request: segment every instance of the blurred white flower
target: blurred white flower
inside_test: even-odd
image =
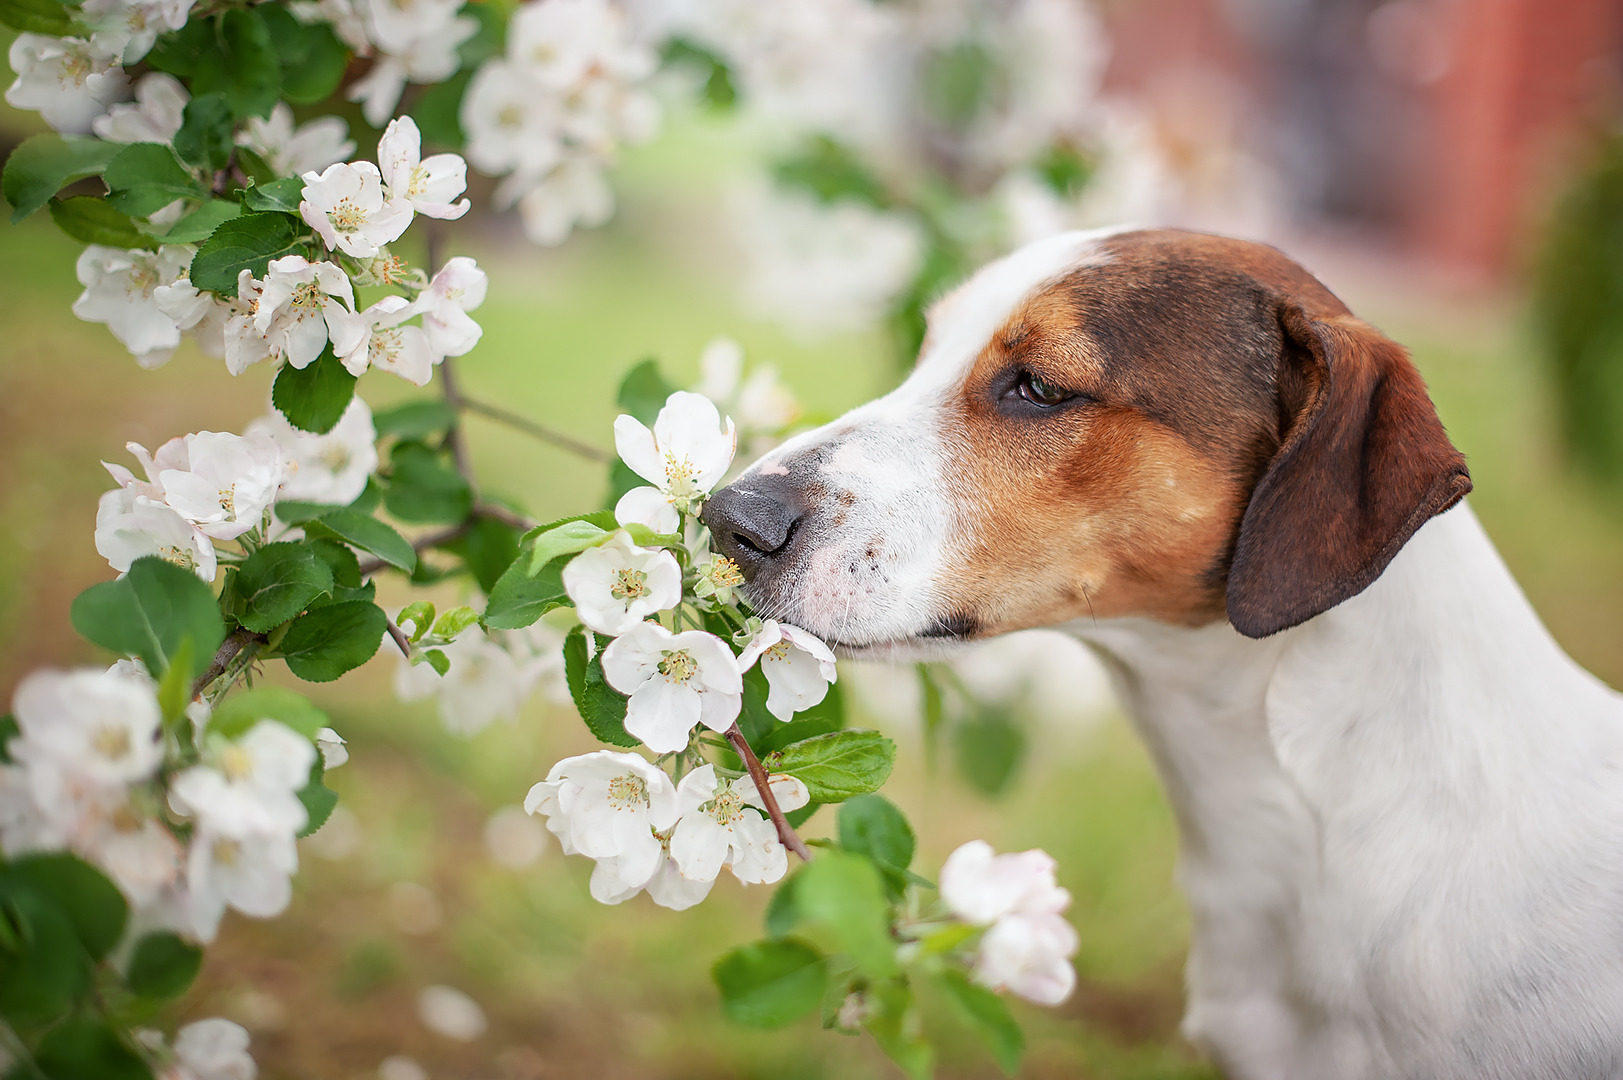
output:
[[[540,180],[517,179],[504,182],[497,192],[498,203],[505,204],[516,200],[527,239],[542,246],[560,245],[576,227],[595,228],[607,222],[613,215],[615,208],[613,191],[606,178],[604,164],[589,157],[574,157],[562,163]]]
[[[295,368],[302,369],[318,358],[343,316],[353,315],[354,293],[350,278],[337,264],[325,261],[313,263],[298,255],[290,255],[270,262],[261,285],[254,315],[254,328],[264,339],[273,356],[279,356]]]
[[[545,815],[548,829],[557,836],[566,854],[582,854],[599,862],[591,883],[592,896],[604,903],[617,903],[641,889],[659,868],[665,851],[656,833],[668,831],[678,818],[677,790],[663,771],[633,753],[599,751],[556,762],[545,780],[531,787],[524,804],[526,813]]]
[[[267,437],[280,446],[288,463],[288,477],[281,489],[279,498],[307,501],[327,505],[346,505],[359,497],[379,463],[376,445],[377,435],[370,408],[359,396],[354,396],[332,431],[319,435],[295,428],[276,410],[248,424],[244,435]]]
[[[672,394],[657,415],[652,431],[631,415],[618,415],[614,425],[616,450],[631,470],[654,486],[630,490],[615,507],[616,518],[624,523],[643,523],[661,533],[676,532],[679,512],[693,512],[724,476],[736,451],[737,433],[732,419],[724,420],[708,397],[680,390]]]
[[[461,0],[357,0],[368,38],[377,50],[370,72],[350,86],[348,100],[361,102],[363,114],[370,125],[381,129],[393,114],[407,81],[433,83],[445,80],[455,72],[459,64],[457,47],[477,32],[479,24],[474,17],[458,14]]]
[[[1065,1000],[1074,986],[1075,974],[1069,959],[1079,947],[1076,932],[1062,916],[1070,903],[1070,893],[1056,884],[1054,859],[1038,849],[998,856],[985,841],[975,840],[961,846],[951,854],[941,870],[940,887],[941,898],[953,914],[973,925],[991,927],[981,940],[975,968],[976,979],[995,989],[1005,989],[1038,1003],[1052,1005]]]
[[[816,705],[825,698],[829,684],[837,681],[836,658],[826,644],[805,630],[769,619],[744,648],[738,658],[739,667],[746,671],[759,659],[769,687],[766,706],[771,715],[787,723],[798,712]]]
[[[377,156],[387,198],[392,202],[408,204],[415,212],[434,218],[455,219],[465,215],[471,204],[467,198],[454,202],[466,189],[466,163],[460,155],[445,152],[422,159],[420,132],[413,118],[406,116],[390,121],[380,141]]]
[[[120,143],[152,142],[169,143],[182,125],[184,108],[190,97],[178,79],[166,73],[151,72],[141,77],[134,87],[135,103],[113,104],[106,114],[98,117],[92,123],[93,132],[104,140]]]
[[[108,55],[121,58],[124,64],[135,64],[148,54],[160,33],[181,29],[187,21],[195,0],[85,0],[81,7],[83,21],[94,29],[90,39],[93,48]]]
[[[162,761],[161,716],[153,686],[115,672],[87,669],[68,672],[38,670],[22,679],[13,698],[13,712],[20,734],[8,744],[10,755],[17,762],[50,761],[100,786],[124,785],[151,777]]]
[[[718,784],[713,765],[707,764],[685,775],[677,789],[681,816],[671,836],[670,853],[681,875],[695,881],[712,881],[725,865],[744,883],[768,883],[780,880],[787,870],[787,854],[772,823],[745,799],[738,783]],[[752,781],[746,790],[756,795]]]
[[[561,674],[561,638],[544,628],[542,633],[467,630],[441,649],[450,663],[446,674],[442,677],[427,662],[414,665],[402,658],[394,673],[394,692],[402,702],[434,698],[446,729],[458,734],[474,735],[496,720],[512,721],[539,685],[555,700],[558,689],[552,685]]]
[[[582,622],[591,629],[607,635],[623,634],[640,624],[646,617],[676,606],[681,598],[681,570],[671,552],[661,549],[646,549],[635,545],[625,531],[618,531],[605,543],[589,548],[569,561],[563,569],[562,583]]]
[[[287,103],[278,101],[267,118],[249,117],[236,137],[237,144],[257,153],[278,176],[300,176],[309,171],[321,171],[346,160],[356,149],[356,143],[348,137],[347,123],[340,117],[326,115],[296,127],[293,113]]]
[[[291,13],[302,22],[308,24],[328,23],[337,37],[360,56],[370,56],[372,49],[358,0],[292,0],[287,6]],[[338,157],[347,156],[348,152]]]
[[[217,572],[217,556],[211,539],[192,523],[164,503],[142,495],[129,488],[120,488],[104,493],[98,505],[95,538],[96,550],[121,574],[138,558],[152,554],[197,574],[202,580],[212,582]]]
[[[470,996],[455,988],[444,985],[433,985],[423,989],[417,997],[417,1010],[419,1018],[425,1027],[437,1034],[459,1041],[471,1041],[481,1036],[488,1026],[484,1011]]]
[[[234,434],[203,431],[185,436],[187,465],[160,470],[157,479],[167,504],[215,540],[229,540],[260,527],[286,476],[286,462],[278,445],[264,436],[245,438]]]
[[[236,836],[219,833],[201,824],[191,838],[186,864],[186,915],[193,933],[203,941],[212,941],[227,906],[252,917],[269,918],[284,911],[291,899],[291,876],[297,869],[297,853],[293,831],[251,832]]]
[[[380,1063],[377,1072],[378,1080],[430,1080],[430,1075],[424,1067],[415,1060],[405,1055],[391,1055]]]
[[[1075,971],[1070,959],[1080,945],[1074,927],[1059,914],[1033,915],[1014,914],[1002,918],[989,929],[981,940],[975,970],[976,979],[993,989],[1005,989],[1036,1004],[1057,1005],[1069,997],[1075,986]]]
[[[314,743],[322,758],[324,771],[329,771],[345,764],[350,760],[346,741],[332,727],[322,727],[316,734]]]
[[[181,337],[181,329],[155,300],[155,290],[182,280],[196,250],[188,245],[164,245],[153,251],[90,245],[80,256],[75,267],[79,281],[85,288],[72,307],[74,314],[85,321],[104,323],[143,368],[156,368],[169,360]]]
[[[515,172],[529,182],[551,170],[563,157],[561,122],[563,105],[557,96],[540,91],[526,76],[522,66],[499,57],[483,63],[472,79],[462,101],[461,118],[467,137],[466,154],[475,167],[492,176]],[[497,200],[510,204],[517,195]]]
[[[302,174],[305,184],[299,210],[301,217],[320,235],[328,250],[337,249],[357,258],[375,257],[383,246],[399,238],[409,225],[413,215],[411,205],[390,202],[385,197],[382,176],[377,166],[365,161],[333,164],[320,173],[313,171]]]
[[[742,680],[736,658],[726,644],[712,634],[696,630],[673,634],[655,622],[640,622],[605,647],[601,660],[606,681],[615,689],[629,696],[625,721],[625,729],[657,753],[673,753],[687,747],[692,729],[701,722],[716,732],[724,732],[734,723],[741,706]]]
[[[308,813],[296,793],[307,784],[317,752],[311,741],[274,720],[261,720],[237,741],[209,740],[203,763],[180,772],[171,782],[169,797],[173,809],[195,818],[200,828],[224,837],[243,838],[260,834],[292,836],[308,824]]]
[[[109,106],[126,98],[129,83],[116,54],[101,50],[85,39],[19,32],[10,46],[9,61],[17,77],[5,94],[6,102],[16,108],[38,111],[49,126],[64,134],[90,134],[94,120],[105,112]]]
[[[485,300],[488,284],[487,276],[470,257],[458,256],[447,260],[415,302],[415,308],[423,314],[422,324],[432,350],[437,355],[455,357],[464,355],[476,345],[482,336],[482,328],[466,313],[479,307]]]
[[[485,847],[491,858],[504,867],[515,871],[525,869],[537,862],[545,853],[546,829],[520,806],[506,806],[497,810],[487,819],[483,832]]]
[[[801,409],[795,395],[780,379],[776,370],[769,366],[758,366],[748,377],[744,378],[744,353],[742,347],[731,338],[719,337],[705,345],[700,357],[701,382],[694,390],[716,403],[718,407],[737,422],[741,435],[767,435],[779,433],[798,419]]]
[[[234,1022],[220,1018],[211,1018],[191,1023],[179,1029],[173,1044],[176,1060],[172,1076],[167,1072],[163,1074],[163,1080],[256,1080],[257,1066],[248,1050],[250,1039],[248,1031]]]
[[[337,313],[332,324],[332,340],[335,353],[348,371],[358,376],[371,367],[392,372],[419,387],[431,381],[433,368],[445,358],[434,351],[427,333],[421,326],[403,324],[418,313],[416,307],[403,296],[389,294],[359,313]]]

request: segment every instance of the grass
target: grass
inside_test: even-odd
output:
[[[229,918],[197,985],[170,1019],[226,1014],[249,1024],[264,1077],[371,1077],[384,1056],[407,1052],[440,1077],[864,1078],[895,1075],[869,1042],[822,1033],[810,1021],[771,1035],[734,1028],[721,1018],[707,966],[722,950],[756,935],[766,891],[723,882],[701,907],[676,915],[642,902],[604,910],[586,896],[587,863],[549,852],[536,866],[515,873],[487,857],[481,831],[493,810],[514,804],[556,758],[590,748],[584,730],[569,712],[534,703],[519,723],[464,740],[447,735],[424,707],[397,705],[387,685],[394,658],[383,653],[364,670],[314,693],[352,744],[353,762],[330,777],[363,837],[351,854],[331,860],[307,844],[292,909],[275,921]],[[739,337],[753,359],[776,362],[815,413],[834,414],[882,390],[894,368],[880,334],[806,345],[737,315],[728,297],[726,256],[687,213],[701,175],[689,157],[658,149],[631,163],[632,197],[616,226],[548,254],[504,244],[508,220],[452,230],[453,248],[476,254],[493,276],[483,345],[460,365],[467,391],[606,448],[618,376],[642,356],[659,355],[675,377],[691,379],[701,345],[718,332]],[[1003,848],[1043,845],[1058,857],[1082,937],[1079,994],[1060,1010],[1018,1009],[1032,1041],[1025,1076],[1174,1080],[1213,1076],[1176,1037],[1187,920],[1172,885],[1174,824],[1142,750],[1119,718],[1108,718],[1063,754],[1036,754],[1007,800],[988,803],[950,775],[928,775],[910,716],[868,717],[902,739],[904,766],[892,792],[921,826],[921,865],[928,871],[959,841],[981,835]],[[142,373],[102,328],[71,319],[76,247],[38,219],[0,231],[0,289],[8,308],[0,348],[0,501],[10,526],[0,534],[0,663],[6,687],[35,665],[104,662],[68,628],[70,597],[109,574],[92,545],[95,498],[110,484],[96,461],[122,459],[124,441],[156,442],[204,426],[236,430],[266,407],[270,371],[255,369],[236,380],[188,346],[163,370]],[[1623,573],[1617,511],[1603,506],[1563,467],[1532,351],[1518,334],[1513,302],[1482,315],[1419,319],[1420,304],[1348,288],[1348,299],[1413,347],[1452,434],[1472,460],[1478,512],[1563,645],[1605,679],[1623,682]],[[541,518],[598,503],[602,472],[478,418],[470,422],[475,461],[487,490],[517,498]],[[490,1013],[491,1031],[468,1045],[431,1035],[415,1018],[415,992],[438,981],[470,992]],[[444,916],[429,932],[397,917],[391,887],[403,881],[428,888]],[[997,1075],[989,1060],[949,1027],[949,1077]],[[361,384],[374,406],[405,398],[412,388],[375,374]],[[700,154],[728,152],[699,133]]]

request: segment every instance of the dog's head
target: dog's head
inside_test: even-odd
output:
[[[1450,443],[1406,351],[1357,318],[1316,279],[1272,247],[1206,235],[1160,230],[1057,235],[987,266],[934,307],[916,369],[899,389],[779,448],[710,500],[703,514],[720,549],[741,563],[752,605],[860,655],[921,653],[936,645],[1087,617],[1140,616],[1191,627],[1226,618],[1255,638],[1297,625],[1365,589],[1418,527],[1471,489],[1463,457]]]

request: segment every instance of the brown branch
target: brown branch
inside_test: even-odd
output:
[[[480,401],[459,396],[461,409],[481,415],[595,463],[606,464],[613,460],[613,455],[603,450],[551,429],[511,411]]]
[[[461,413],[464,407],[464,400],[460,393],[452,357],[445,357],[440,366],[442,391],[445,401],[457,413],[457,419],[447,431],[446,439],[450,447],[456,468],[477,498],[477,485],[461,422]]]
[[[194,699],[205,690],[208,685],[225,673],[228,666],[249,644],[266,641],[265,636],[239,627],[227,637],[217,651],[208,668],[193,682],[191,695]]]
[[[768,775],[735,722],[724,735],[742,759],[757,788],[767,812],[777,830],[780,841],[804,861],[810,861],[811,857],[809,850],[786,819],[768,783]]]
[[[400,650],[403,656],[409,659],[411,655],[411,648],[409,640],[393,619],[386,618],[387,631]]]

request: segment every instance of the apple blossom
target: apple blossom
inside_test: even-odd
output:
[[[332,727],[323,727],[317,731],[314,741],[316,747],[322,759],[324,771],[329,771],[348,763],[349,757],[346,741]]]
[[[657,833],[668,831],[678,818],[678,794],[667,774],[633,753],[599,751],[558,761],[549,772],[547,779],[531,787],[524,804],[527,813],[545,815],[548,829],[560,840],[566,854],[581,854],[599,861],[592,882],[593,896],[610,904],[633,894],[655,874],[665,854]]]
[[[340,267],[331,262],[312,263],[297,254],[270,261],[259,295],[254,316],[254,328],[263,336],[272,354],[280,356],[295,368],[305,368],[320,355],[339,319],[353,312],[354,294],[350,279]]]
[[[297,870],[297,853],[293,830],[251,832],[235,837],[201,825],[193,833],[188,851],[186,869],[186,916],[195,935],[205,941],[212,940],[227,906],[254,917],[267,918],[281,913],[291,900],[291,874]]]
[[[738,656],[739,667],[745,671],[759,659],[769,687],[766,708],[777,719],[787,722],[798,712],[816,705],[824,699],[829,684],[838,680],[834,653],[821,640],[803,629],[768,619]]]
[[[651,50],[629,39],[622,12],[606,0],[549,0],[520,7],[509,22],[508,53],[524,63],[537,84],[558,92],[571,90],[594,73],[629,79],[639,79],[651,74],[656,62]]]
[[[1079,946],[1078,936],[1071,924],[1058,914],[1012,914],[999,919],[981,939],[975,966],[975,979],[994,989],[1007,989],[1018,996],[1042,1005],[1058,1005],[1070,996],[1075,984],[1075,971],[1070,960]]]
[[[317,752],[311,741],[279,722],[263,719],[235,742],[218,740],[209,746],[204,763],[190,767],[175,776],[170,784],[170,803],[177,811],[195,817],[203,827],[221,836],[240,838],[259,833],[292,835],[304,827],[309,815],[296,793],[307,784]]]
[[[800,416],[800,406],[793,393],[780,380],[775,369],[767,366],[759,367],[747,377],[743,377],[744,352],[736,341],[724,337],[714,339],[704,347],[700,357],[701,382],[696,391],[723,406],[736,421],[742,434],[774,434],[790,426]]]
[[[426,332],[418,325],[402,325],[416,314],[415,306],[403,296],[389,294],[361,312],[339,314],[334,320],[332,338],[335,353],[348,371],[358,376],[371,367],[389,371],[418,386],[426,385],[431,379],[433,367],[444,358],[434,352]]]
[[[292,0],[288,4],[289,11],[300,21],[307,24],[328,23],[337,37],[360,56],[371,56],[372,48],[358,0]]]
[[[187,467],[163,469],[158,477],[167,504],[215,540],[229,540],[260,527],[286,476],[287,464],[278,445],[264,436],[245,438],[232,434],[203,431],[186,436]]]
[[[6,103],[20,109],[37,110],[52,129],[65,134],[88,134],[95,119],[128,94],[128,81],[116,56],[81,38],[50,36],[26,32],[17,34],[9,49],[9,61],[17,77],[5,94]]]
[[[246,1029],[231,1021],[220,1018],[210,1018],[188,1024],[178,1030],[173,1046],[176,1059],[174,1077],[164,1074],[164,1080],[255,1080],[257,1073],[256,1064],[248,1052],[250,1038]]]
[[[412,701],[434,698],[445,727],[458,734],[473,735],[497,720],[513,721],[546,671],[546,660],[529,654],[518,634],[505,635],[473,629],[463,633],[444,646],[438,646],[450,663],[445,676],[426,663],[412,664],[403,658],[394,672],[394,691],[399,701]]]
[[[1070,893],[1055,883],[1055,860],[1040,849],[999,855],[982,839],[959,846],[943,864],[940,880],[941,897],[954,915],[974,925],[986,926],[1009,914],[1058,914],[1070,904]]]
[[[341,117],[329,116],[317,118],[295,128],[295,119],[291,108],[284,102],[277,102],[267,118],[249,116],[236,137],[237,144],[258,154],[278,175],[301,176],[306,172],[323,170],[348,158],[356,149],[356,143],[348,137],[348,125]]]
[[[136,559],[153,554],[173,564],[192,571],[205,581],[213,581],[217,571],[217,555],[211,539],[192,523],[164,503],[139,494],[131,488],[119,488],[104,494],[99,501],[95,535],[95,547],[116,571],[125,572]]]
[[[695,568],[696,581],[693,587],[694,595],[700,598],[713,598],[716,602],[724,604],[732,602],[735,590],[744,585],[744,577],[737,563],[727,556],[714,555]]]
[[[727,472],[736,448],[736,430],[730,418],[723,423],[716,406],[705,397],[688,391],[674,392],[657,415],[652,431],[631,415],[620,414],[614,425],[617,452],[630,468],[653,486],[631,489],[615,507],[616,517],[623,522],[640,522],[660,532],[675,532],[678,513],[693,513]]]
[[[563,244],[575,227],[594,228],[607,222],[613,215],[615,208],[614,194],[605,177],[603,164],[587,157],[577,156],[565,160],[543,178],[531,181],[519,180],[498,190],[498,203],[516,202],[527,238],[543,247]]]
[[[697,630],[673,634],[655,622],[640,622],[609,644],[601,655],[604,676],[609,685],[629,697],[625,720],[625,729],[657,753],[672,753],[686,748],[692,728],[701,722],[716,732],[725,732],[733,723],[741,709],[742,679],[734,654],[717,636]]]
[[[239,375],[253,364],[274,357],[268,333],[257,328],[255,317],[263,289],[263,282],[253,277],[249,268],[239,271],[237,297],[225,301],[227,312],[222,332],[223,354],[227,369],[232,375]],[[180,293],[171,293],[172,300],[165,300],[166,307],[174,307],[174,301],[183,299]]]
[[[337,249],[357,258],[376,256],[383,246],[399,238],[411,222],[412,211],[409,204],[392,203],[385,198],[382,176],[377,166],[362,162],[333,164],[320,173],[310,171],[301,175],[305,182],[299,214],[319,235],[329,250]]]
[[[361,102],[364,118],[375,127],[383,127],[394,112],[407,80],[423,83],[439,82],[451,76],[459,67],[458,46],[478,32],[478,20],[459,13],[460,0],[407,0],[401,4],[390,0],[357,0],[365,25],[367,36],[378,52],[370,72],[350,86],[349,100]]]
[[[434,218],[455,219],[464,215],[472,204],[467,198],[454,202],[466,189],[466,161],[455,153],[441,153],[422,159],[420,130],[410,116],[391,120],[379,142],[378,159],[387,197],[391,202],[408,204],[415,212]]]
[[[431,348],[436,354],[453,357],[466,355],[482,337],[482,328],[466,313],[479,307],[485,300],[489,278],[471,257],[458,256],[447,260],[415,302],[415,308],[423,314],[422,324]]]
[[[459,114],[467,135],[466,156],[480,170],[493,176],[513,172],[523,178],[519,190],[498,194],[497,203],[510,206],[527,186],[559,164],[564,154],[561,130],[562,104],[555,95],[543,92],[527,78],[521,66],[498,57],[481,66],[468,86]]]
[[[769,883],[779,880],[787,870],[787,853],[779,840],[775,826],[746,801],[738,783],[718,784],[713,765],[706,764],[685,775],[677,789],[681,817],[671,835],[670,854],[682,876],[695,881],[712,881],[725,865],[745,883]],[[753,782],[746,790],[755,795]]]
[[[161,717],[153,686],[111,671],[84,669],[69,672],[39,671],[25,677],[15,692],[12,709],[21,735],[7,746],[13,760],[50,760],[99,785],[121,785],[149,778],[162,762]]]
[[[681,570],[671,552],[661,549],[645,549],[634,544],[628,533],[619,530],[605,542],[574,557],[562,570],[562,583],[582,622],[591,629],[607,635],[623,634],[642,623],[646,617],[676,606],[681,600]]]
[[[134,87],[135,102],[116,104],[92,122],[93,132],[104,140],[121,143],[153,142],[166,143],[171,141],[182,125],[184,108],[190,97],[178,79],[166,73],[151,72],[141,77]]]
[[[94,30],[90,39],[92,46],[110,56],[120,57],[125,64],[136,64],[151,50],[158,36],[167,31],[179,30],[185,25],[196,0],[85,0],[80,9],[82,17]]]
[[[105,323],[116,338],[131,352],[142,367],[152,369],[168,361],[180,341],[181,330],[155,300],[155,290],[182,279],[196,249],[185,245],[164,245],[153,251],[90,245],[79,258],[76,267],[78,279],[85,288],[72,307],[74,314],[85,321]]]
[[[248,424],[245,431],[247,437],[261,436],[273,440],[281,449],[288,464],[288,475],[278,497],[329,505],[347,505],[360,496],[380,462],[376,447],[377,435],[371,411],[363,399],[357,396],[352,398],[335,426],[326,434],[316,434],[295,428],[276,410]]]

